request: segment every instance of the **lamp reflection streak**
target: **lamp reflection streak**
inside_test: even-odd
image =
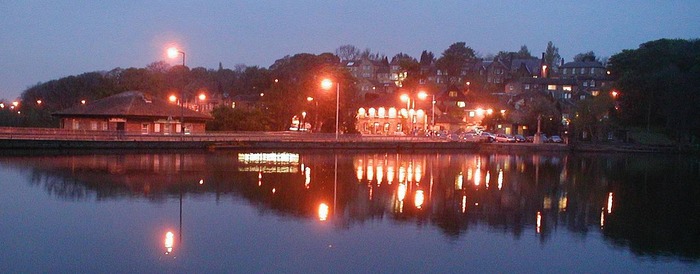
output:
[[[164,244],[166,251],[165,253],[166,255],[172,253],[174,245],[174,234],[170,231],[168,231],[165,236]]]

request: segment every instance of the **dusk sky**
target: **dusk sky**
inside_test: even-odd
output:
[[[700,37],[700,1],[368,1],[196,1],[66,1],[0,0],[0,99],[14,100],[27,88],[38,83],[94,71],[106,71],[119,67],[144,67],[153,62],[163,60],[176,64],[182,60],[168,60],[164,49],[171,44],[178,44],[186,53],[188,67],[218,68],[219,61],[226,68],[232,68],[237,64],[266,67],[288,54],[333,52],[341,45],[351,44],[361,49],[369,48],[390,58],[401,51],[417,58],[423,50],[432,51],[437,57],[453,43],[462,41],[483,56],[501,51],[518,51],[521,45],[527,45],[533,55],[540,56],[549,41],[553,42],[565,60],[570,61],[577,53],[593,51],[600,57],[612,56],[624,49],[636,49],[641,43],[662,38],[696,39]]]

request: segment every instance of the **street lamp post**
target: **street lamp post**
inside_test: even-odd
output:
[[[335,128],[336,126],[335,137],[336,141],[338,141],[339,137],[339,86],[339,82],[336,82],[336,123]],[[332,80],[328,79],[324,79],[321,83],[322,87],[323,88],[327,90],[331,89],[333,84]]]
[[[172,48],[168,48],[167,53],[169,58],[175,58],[179,55],[181,54],[182,56],[182,62],[183,70],[185,67],[185,60],[186,56],[185,52],[178,49],[174,47],[170,47]],[[181,96],[180,100],[181,120],[180,119],[181,127],[181,134],[183,135],[185,134],[184,113],[184,87],[183,87],[180,94]]]
[[[436,104],[435,98],[435,94],[431,94],[432,98],[431,105],[432,105],[431,116],[431,126],[434,127],[435,125],[435,102]],[[428,94],[424,91],[420,91],[418,95],[420,99],[424,100],[425,99],[426,99]]]

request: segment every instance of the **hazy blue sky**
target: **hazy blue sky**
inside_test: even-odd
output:
[[[402,52],[418,58],[423,50],[433,51],[437,58],[451,43],[463,41],[483,56],[503,50],[516,51],[524,44],[538,57],[550,39],[558,47],[563,58],[570,61],[575,54],[592,50],[599,56],[610,56],[624,49],[635,49],[641,43],[662,38],[679,38],[688,39],[700,37],[700,1],[418,1],[202,1],[198,3],[186,1],[68,1],[0,0],[0,98],[13,99],[27,88],[37,83],[86,72],[111,70],[116,67],[143,67],[155,61],[166,60],[165,49],[168,44],[179,43],[187,55],[187,66],[217,68],[220,61],[228,69],[240,64],[268,67],[277,59],[291,54],[333,52],[339,45],[350,44],[390,56]]]

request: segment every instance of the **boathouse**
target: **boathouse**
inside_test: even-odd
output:
[[[189,109],[168,101],[153,97],[148,94],[138,91],[128,91],[92,102],[88,102],[51,114],[61,120],[61,128],[75,130],[116,131],[115,132],[150,134],[159,134],[163,135],[183,133],[187,134],[205,132],[205,125],[206,121],[213,119],[209,114]]]

